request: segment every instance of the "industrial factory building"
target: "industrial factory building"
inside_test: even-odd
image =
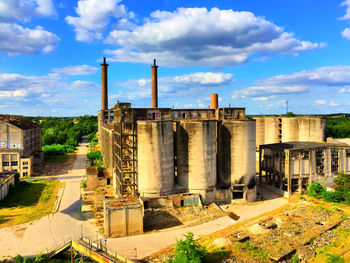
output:
[[[265,116],[249,118],[245,115],[245,108],[218,108],[218,94],[211,94],[211,109],[182,109],[158,108],[157,66],[155,62],[152,66],[152,108],[133,108],[130,103],[118,103],[112,108],[108,110],[107,65],[105,59],[102,65],[101,101],[102,109],[98,112],[99,132],[99,141],[107,171],[111,175],[116,196],[124,196],[128,195],[146,197],[155,197],[166,196],[179,193],[192,193],[199,194],[204,204],[215,202],[228,202],[236,198],[252,201],[256,200],[256,172],[260,170],[258,164],[265,163],[269,152],[264,150],[259,162],[259,149],[267,144],[295,141],[312,142],[324,142],[326,121],[323,117],[309,116],[287,117],[275,117]],[[291,187],[280,176],[280,188]],[[278,164],[285,169],[285,161],[281,159]],[[263,175],[271,176],[264,169]]]
[[[300,192],[313,182],[319,180],[332,182],[332,178],[340,172],[350,173],[350,146],[346,144],[323,143],[311,142],[292,142],[260,145],[260,162],[259,180],[267,185],[274,187],[274,189],[288,196],[297,191]]]
[[[202,202],[206,204],[216,202],[229,201],[233,198],[243,198],[253,202],[256,198],[256,179],[255,162],[256,133],[255,120],[245,117],[245,108],[218,108],[218,94],[211,94],[211,109],[182,109],[158,108],[157,66],[155,62],[152,66],[152,108],[132,108],[131,103],[118,103],[112,108],[108,110],[107,69],[108,65],[105,60],[102,65],[102,93],[101,100],[102,109],[98,112],[99,132],[99,141],[107,171],[112,175],[115,192],[118,196],[131,195],[145,197],[157,197],[180,193],[193,193],[200,194]]]
[[[0,172],[17,171],[19,172],[21,176],[28,176],[32,175],[34,166],[37,165],[42,165],[43,161],[43,154],[41,150],[41,128],[34,123],[20,116],[6,115],[0,115]]]

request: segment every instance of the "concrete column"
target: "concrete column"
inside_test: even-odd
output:
[[[291,160],[290,156],[290,152],[289,150],[285,150],[285,157],[286,155],[285,162],[285,176],[287,179],[287,190],[289,197],[291,194],[291,168],[290,164]]]
[[[106,59],[104,56],[103,60],[103,64],[101,64],[101,110],[107,110],[108,108],[108,83],[107,70],[108,64],[106,64]]]
[[[305,164],[304,163],[302,159],[302,156],[299,152],[298,156],[299,160],[299,175],[298,190],[299,194],[301,194],[302,186],[303,174],[303,170],[302,168],[304,167],[301,167]]]
[[[158,66],[156,64],[156,59],[154,59],[154,64],[151,66],[152,70],[152,108],[157,108],[158,106],[158,85],[157,74],[157,70]]]
[[[263,152],[261,148],[259,150],[259,182],[261,186],[262,183],[262,154]]]

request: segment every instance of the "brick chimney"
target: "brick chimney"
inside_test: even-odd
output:
[[[106,64],[106,57],[104,57],[103,60],[103,64],[101,64],[101,110],[107,110],[108,108],[108,83],[107,72],[107,68],[109,65],[110,64]]]
[[[154,59],[154,64],[151,66],[152,70],[152,108],[158,108],[158,87],[157,70],[158,66],[156,64],[156,59]]]

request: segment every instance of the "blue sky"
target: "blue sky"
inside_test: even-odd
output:
[[[113,106],[117,100],[131,102],[134,107],[151,107],[151,65],[155,57],[159,66],[159,106],[181,108],[208,108],[210,93],[219,93],[219,106],[246,107],[247,114],[280,114],[285,112],[287,99],[289,103],[289,110],[299,114],[350,112],[350,0],[292,0],[226,0],[217,1],[193,0],[163,1],[137,0],[0,0],[0,113],[40,116],[71,116],[96,113],[100,107],[100,62],[105,55],[109,64],[109,107]]]

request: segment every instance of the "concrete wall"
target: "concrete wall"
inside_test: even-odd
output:
[[[216,121],[204,120],[202,121],[180,121],[177,126],[176,136],[177,140],[177,183],[192,193],[200,193],[203,204],[214,202],[215,200],[215,188],[217,178],[216,171]]]
[[[173,121],[137,121],[137,153],[138,167],[137,171],[138,175],[138,191],[141,196],[159,196],[171,193],[174,185],[174,153],[173,130]]]
[[[282,142],[299,141],[299,125],[298,118],[295,118],[292,117],[288,118],[281,118],[282,132]]]
[[[113,133],[113,129],[109,128],[111,127],[102,126],[100,129],[99,139],[99,143],[101,151],[103,155],[103,159],[106,169],[106,170],[110,176],[112,175],[114,166],[114,160],[113,156],[114,152]]]
[[[104,203],[104,221],[105,237],[120,237],[124,236],[135,235],[143,233],[143,209],[141,203],[137,202],[121,204],[122,203],[117,203],[113,204],[113,201],[105,200]]]
[[[8,194],[9,193],[10,185],[14,185],[15,183],[15,178],[14,173],[11,177],[10,175],[9,178],[4,181],[0,186],[0,201],[5,198]]]
[[[236,121],[223,121],[219,127],[218,138],[218,184],[224,186],[231,186],[231,188],[239,184],[239,185],[243,184],[249,188],[247,189],[253,189],[250,196],[246,198],[251,201],[256,199],[255,185],[256,169],[255,165],[256,155],[256,126],[255,120],[238,120]]]

